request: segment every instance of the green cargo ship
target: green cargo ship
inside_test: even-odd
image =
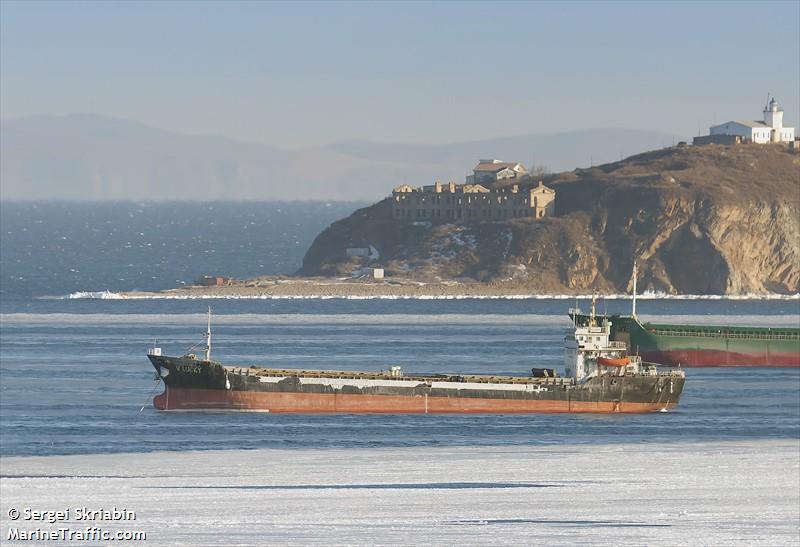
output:
[[[780,328],[748,326],[694,325],[680,325],[657,323],[641,323],[636,315],[636,286],[637,270],[634,262],[632,315],[608,315],[611,326],[611,336],[614,341],[624,342],[633,354],[640,355],[642,359],[671,366],[710,367],[725,366],[800,367],[800,328]],[[590,315],[572,308],[569,313],[575,325],[586,325],[590,320]]]
[[[800,328],[779,328],[742,326],[680,325],[657,323],[641,323],[635,315],[610,315],[612,340],[626,343],[633,353],[641,356],[643,360],[674,366],[706,367],[723,366],[747,366],[800,367]],[[584,325],[589,319],[589,314],[584,314],[577,310],[570,310],[570,316],[577,325]]]

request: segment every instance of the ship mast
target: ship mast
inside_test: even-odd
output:
[[[209,305],[207,316],[207,330],[205,334],[206,341],[205,356],[206,361],[211,361],[211,308]]]
[[[637,285],[637,263],[634,259],[633,268],[633,285],[632,308],[632,317],[636,318],[636,307]]]

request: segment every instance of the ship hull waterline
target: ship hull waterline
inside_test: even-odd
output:
[[[757,352],[745,353],[715,350],[679,349],[677,350],[653,350],[641,351],[641,355],[644,360],[657,362],[670,366],[683,366],[704,368],[743,367],[800,368],[800,355],[793,353],[777,353]]]
[[[622,401],[519,400],[487,399],[468,397],[434,397],[423,395],[410,396],[290,393],[224,391],[208,389],[178,388],[168,388],[154,399],[154,408],[164,411],[243,411],[273,413],[326,414],[496,414],[575,413],[638,413],[661,412],[674,408],[678,404],[673,402],[655,403],[645,403]]]

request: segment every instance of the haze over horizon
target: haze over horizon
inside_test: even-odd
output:
[[[28,117],[0,122],[0,200],[124,200],[128,199],[171,200],[348,200],[383,199],[396,185],[407,182],[417,185],[439,180],[461,181],[480,157],[516,158],[528,165],[535,163],[559,171],[617,160],[626,153],[632,154],[673,144],[681,137],[651,131],[631,130],[598,130],[502,138],[442,145],[385,144],[362,141],[342,141],[329,146],[298,149],[285,149],[217,136],[192,136],[121,119],[90,115]]]
[[[533,3],[189,2],[0,2],[0,116],[3,128],[3,198],[44,196],[92,200],[134,195],[143,176],[151,187],[175,197],[184,195],[191,179],[213,186],[203,196],[232,195],[243,198],[280,193],[277,184],[294,184],[294,196],[325,189],[325,172],[331,172],[327,189],[339,197],[379,194],[403,179],[462,178],[478,155],[547,165],[556,170],[607,161],[703,133],[716,121],[758,118],[769,91],[786,107],[785,124],[797,126],[800,113],[800,7],[799,2],[675,3],[537,2]],[[138,139],[145,136],[131,122],[153,129],[173,147],[169,153]],[[578,144],[548,139],[552,135],[581,135]],[[99,124],[116,136],[116,144],[97,131]],[[65,121],[101,120],[66,128]],[[449,158],[429,158],[444,149],[452,152]],[[264,180],[270,172],[284,180]],[[473,143],[493,143],[484,150]]]
[[[315,146],[353,139],[387,142],[439,144],[521,135],[602,128],[657,129],[670,134],[692,135],[717,120],[757,117],[769,91],[785,105],[787,122],[796,123],[800,99],[800,6],[797,2],[683,3],[404,3],[316,2],[292,3],[130,2],[106,4],[91,2],[3,2],[0,8],[0,117],[5,119],[38,114],[61,115],[82,112],[122,118],[184,133],[221,136],[287,148]]]

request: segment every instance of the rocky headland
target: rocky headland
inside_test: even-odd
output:
[[[465,222],[415,222],[392,218],[390,197],[332,224],[317,237],[306,254],[298,276],[309,277],[348,278],[368,267],[382,267],[388,279],[406,286],[421,283],[445,286],[495,287],[506,294],[569,294],[590,292],[621,293],[631,290],[633,260],[639,263],[639,290],[684,294],[795,294],[800,292],[800,154],[785,145],[676,146],[633,156],[618,162],[543,177],[545,184],[556,190],[555,215],[545,219],[522,218]],[[348,257],[346,248],[371,247],[377,251],[377,257]]]

